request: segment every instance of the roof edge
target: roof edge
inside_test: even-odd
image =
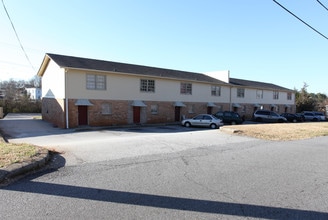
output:
[[[37,73],[37,76],[42,77],[44,75],[45,71],[48,66],[50,61],[50,58],[47,53],[44,57],[44,58],[39,69]]]

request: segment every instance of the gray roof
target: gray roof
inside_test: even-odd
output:
[[[276,85],[269,83],[239,79],[234,78],[230,78],[229,84],[215,78],[209,76],[205,74],[183,71],[175,70],[153,67],[131,64],[100,60],[70,56],[47,53],[46,55],[61,67],[66,68],[92,70],[110,72],[124,73],[147,76],[169,78],[184,80],[189,80],[196,81],[219,84],[233,85],[245,87],[260,88],[266,89],[283,90],[287,90],[292,91],[292,90]]]
[[[138,65],[107,61],[92,59],[69,56],[46,53],[56,64],[63,68],[83,69],[88,70],[106,71],[111,72],[125,73],[150,76],[168,78],[197,81],[220,84],[228,84],[224,82],[201,73],[197,73],[175,70]]]
[[[284,90],[288,90],[292,91],[290,89],[279,86],[274,84],[261,82],[256,81],[246,80],[234,78],[230,78],[229,80],[230,84],[239,86],[243,87],[247,87],[260,88],[267,89]]]

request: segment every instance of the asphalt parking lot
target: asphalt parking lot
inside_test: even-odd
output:
[[[0,127],[6,134],[10,142],[15,143],[30,143],[63,153],[67,160],[67,165],[73,165],[81,163],[93,162],[146,155],[177,152],[188,149],[209,146],[215,144],[224,144],[248,141],[253,141],[253,138],[241,137],[233,137],[225,133],[220,133],[218,129],[196,128],[186,128],[179,125],[170,125],[127,127],[100,129],[95,128],[73,129],[62,129],[54,127],[50,124],[44,121],[40,120],[37,114],[9,114],[5,119],[1,120]]]

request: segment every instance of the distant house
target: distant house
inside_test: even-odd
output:
[[[149,124],[178,122],[185,117],[191,117],[200,113],[214,113],[220,110],[233,110],[250,118],[255,108],[271,109],[277,112],[295,112],[295,96],[294,91],[271,84],[230,78],[228,72],[213,77],[208,74],[189,72],[115,62],[51,54],[46,54],[37,75],[42,77],[42,113],[43,119],[63,128],[72,128],[80,126],[106,126],[136,124]]]
[[[42,95],[41,94],[41,88],[25,88],[25,89],[27,93],[30,97],[30,99],[35,100],[40,100]]]

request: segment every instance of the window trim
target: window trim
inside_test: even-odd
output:
[[[256,92],[256,99],[263,99],[263,95],[264,91],[260,89],[257,89]]]
[[[212,85],[211,88],[211,96],[221,96],[221,86]]]
[[[155,80],[151,79],[140,79],[140,92],[156,93],[155,92]]]
[[[180,85],[180,94],[185,95],[192,95],[192,83],[185,82],[181,82]]]
[[[107,79],[106,75],[92,74],[86,74],[86,89],[89,90],[106,90],[107,88],[106,83]],[[92,77],[93,79],[90,78]],[[100,80],[101,79],[103,80]]]
[[[237,98],[244,98],[245,96],[245,88],[237,88]],[[243,92],[240,92],[241,91]]]
[[[279,92],[280,91],[277,90],[273,91],[273,98],[274,100],[278,100],[279,98]]]

